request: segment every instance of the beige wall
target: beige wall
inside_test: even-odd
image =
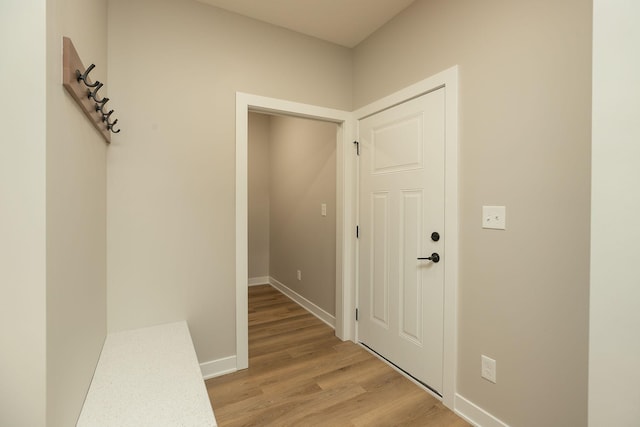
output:
[[[107,79],[106,24],[107,0],[47,0],[47,165],[46,170],[47,208],[47,427],[62,427],[75,425],[96,365],[106,333],[106,157],[107,145],[62,86],[62,67],[61,44],[63,35],[71,38],[85,66],[95,63],[94,78],[105,82],[105,90],[100,94],[107,95],[111,82]]]
[[[186,0],[110,0],[109,5],[109,69],[107,87],[124,129],[109,150],[108,207],[105,202],[104,144],[60,87],[60,35],[71,35],[85,62],[96,62],[102,79],[106,68],[105,1],[55,0],[31,2],[8,0],[0,4],[0,43],[4,58],[1,68],[3,149],[7,155],[0,157],[0,196],[9,209],[0,210],[1,257],[0,281],[3,287],[1,322],[17,328],[1,328],[0,424],[37,426],[73,424],[105,333],[105,224],[108,215],[109,328],[116,330],[187,318],[202,362],[235,353],[234,310],[234,94],[237,90],[343,109],[358,107],[455,64],[460,64],[461,147],[461,247],[458,392],[512,425],[586,425],[591,51],[591,1],[526,2],[419,0],[354,51],[353,92],[351,51]],[[630,314],[605,295],[600,305],[594,305],[594,351],[602,352],[612,313]],[[482,231],[478,226],[481,204],[506,204],[508,213],[507,232]],[[482,352],[498,360],[498,385],[479,379],[479,357]],[[599,239],[610,224],[594,224],[594,246],[604,251],[612,242]],[[620,359],[598,359],[591,372],[598,376]],[[594,177],[594,194],[611,167],[607,157],[600,166],[605,173]],[[606,200],[596,199],[594,215],[608,214]],[[621,279],[618,290],[629,296],[634,295]],[[603,280],[593,282],[594,295],[603,290]],[[613,158],[616,171],[619,162],[632,156]],[[602,413],[592,413],[594,426]]]
[[[190,0],[110,0],[109,5],[109,75],[110,93],[121,117],[122,133],[108,150],[108,328],[115,331],[182,319],[188,320],[200,362],[210,361],[235,354],[235,186],[235,92],[240,91],[347,110],[351,108],[351,55],[349,50],[219,10],[210,6]]]
[[[638,122],[640,107],[640,87],[638,83],[640,72],[640,59],[638,55],[640,3],[616,0],[595,0],[594,7],[593,85],[592,224],[589,395],[589,425],[593,427],[610,426],[632,427],[640,424],[640,391],[637,386],[640,381],[640,372],[637,365],[640,358],[640,341],[637,336],[640,329],[640,311],[637,306],[640,299],[640,273],[637,267],[640,237],[638,218],[640,211],[640,198],[637,186],[640,181],[640,126]]]
[[[329,313],[335,316],[336,240],[336,124],[291,117],[249,113],[248,161],[249,171],[249,279],[270,276]],[[321,217],[321,203],[327,204],[327,217]],[[297,269],[302,271],[302,280],[297,281]]]
[[[591,51],[591,2],[585,0],[518,2],[497,1],[419,0],[354,50],[354,100],[356,108],[458,63],[460,75],[460,240],[458,370],[457,391],[463,396],[512,426],[566,425],[585,425],[587,416],[587,359],[589,274]],[[493,231],[481,229],[481,205],[507,205],[507,231]],[[497,384],[488,383],[480,377],[480,354],[497,359]]]
[[[283,116],[271,116],[270,139],[270,275],[286,286],[335,317],[336,262],[336,149],[337,124]],[[321,203],[327,204],[327,216],[321,216]],[[301,280],[297,280],[297,270],[301,270]]]
[[[0,4],[0,94],[0,122],[2,126],[0,165],[0,415],[0,425],[20,427],[44,426],[46,414],[46,385],[45,381],[46,363],[46,278],[45,225],[46,99],[45,67],[46,63],[45,29],[46,17],[45,1],[3,0]]]
[[[257,278],[269,277],[269,212],[270,208],[269,185],[269,145],[270,117],[264,114],[250,113],[248,125],[248,262],[248,279]]]

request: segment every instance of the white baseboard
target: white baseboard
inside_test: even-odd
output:
[[[477,427],[509,427],[508,425],[473,403],[462,396],[456,393],[454,400],[454,412],[462,418]]]
[[[254,286],[268,284],[272,286],[301,306],[328,325],[335,329],[335,317],[325,311],[310,301],[293,291],[277,280],[268,276],[249,278],[248,282],[248,286]],[[220,359],[201,363],[200,367],[204,380],[216,377],[237,371],[237,361],[235,355]]]
[[[200,366],[204,381],[205,380],[216,377],[237,371],[236,356],[231,356],[224,358],[220,359],[201,363]]]
[[[257,277],[249,278],[248,281],[248,286],[253,286],[269,284],[269,276],[260,276],[262,277]]]
[[[269,279],[269,284],[281,292],[315,316],[334,329],[335,329],[335,317],[305,298],[289,288],[271,276]]]

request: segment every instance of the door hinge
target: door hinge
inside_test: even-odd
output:
[[[356,148],[356,153],[359,157],[360,153],[359,141],[358,143],[358,141],[354,141],[353,144],[355,144]]]
[[[356,226],[356,238],[359,238],[359,226]]]
[[[355,320],[358,321],[359,317],[359,312],[358,308],[356,308],[355,313]]]

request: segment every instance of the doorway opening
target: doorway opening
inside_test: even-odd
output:
[[[336,140],[338,127],[336,123],[289,116],[250,112],[248,126],[248,258],[249,286],[267,284],[273,286],[333,328],[335,329],[336,231]]]
[[[354,313],[355,275],[352,268],[354,264],[354,244],[355,234],[345,232],[346,228],[355,230],[354,199],[353,156],[349,153],[353,148],[353,126],[350,113],[343,111],[242,93],[236,93],[236,370],[248,368],[248,307],[247,280],[249,276],[248,259],[248,136],[249,114],[253,112],[310,119],[334,123],[337,127],[336,147],[335,230],[336,239],[335,278],[335,335],[342,340],[352,340],[355,335]]]

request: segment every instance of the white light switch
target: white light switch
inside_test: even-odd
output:
[[[506,230],[506,206],[483,206],[482,213],[482,227],[488,229],[495,229]]]
[[[321,203],[321,215],[323,216],[327,216],[327,206],[324,202],[322,205]]]

